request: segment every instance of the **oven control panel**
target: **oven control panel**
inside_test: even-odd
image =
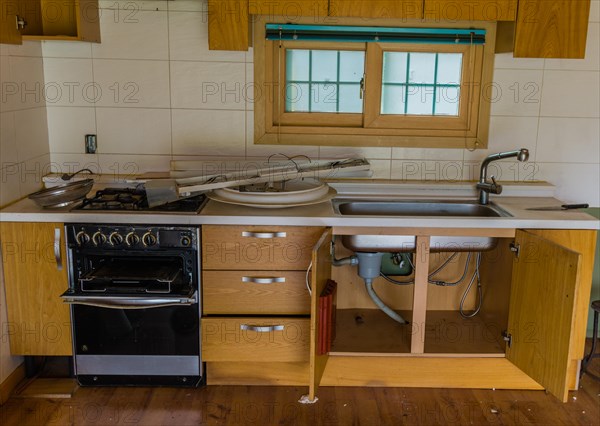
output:
[[[198,228],[192,227],[149,226],[141,225],[137,226],[115,225],[72,224],[67,226],[67,241],[70,247],[85,248],[96,248],[120,250],[149,250],[172,249],[198,249]]]

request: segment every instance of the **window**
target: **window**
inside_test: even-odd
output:
[[[466,34],[475,31],[487,35],[486,45],[480,40],[473,42],[473,36],[456,43],[424,42],[422,34],[416,42],[410,38],[400,43],[388,39],[374,41],[362,40],[357,41],[317,40],[320,36],[311,33],[307,40],[279,36],[279,40],[268,40],[264,22],[258,20],[255,27],[255,83],[270,90],[270,95],[259,98],[255,107],[255,143],[325,145],[448,147],[486,147],[489,116],[489,102],[485,102],[483,86],[491,79],[493,48],[489,50],[495,36],[493,29],[462,31]]]

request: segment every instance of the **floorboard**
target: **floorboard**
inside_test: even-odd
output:
[[[568,403],[564,404],[542,391],[516,391],[406,388],[373,388],[321,387],[318,392],[319,400],[315,405],[302,405],[297,402],[300,396],[306,393],[307,387],[210,386],[196,389],[152,388],[79,388],[71,399],[11,398],[0,409],[0,426],[20,425],[262,425],[436,425],[440,424],[479,425],[519,425],[528,424],[551,425],[598,425],[600,417],[600,384],[584,374],[579,391],[570,392]],[[596,359],[591,366],[594,373],[600,374],[600,359]]]

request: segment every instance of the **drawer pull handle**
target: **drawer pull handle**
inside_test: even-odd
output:
[[[242,237],[255,238],[263,239],[280,238],[286,238],[288,233],[284,232],[257,232],[243,231],[242,233]]]
[[[283,331],[285,327],[283,325],[263,326],[256,326],[244,324],[240,324],[240,329],[243,331],[252,331],[260,333],[267,333],[275,331]]]
[[[286,280],[285,277],[249,277],[245,276],[243,277],[242,278],[242,282],[246,283],[261,284],[285,283]]]

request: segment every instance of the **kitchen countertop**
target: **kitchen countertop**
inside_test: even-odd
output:
[[[205,225],[270,225],[356,227],[393,227],[514,229],[518,228],[537,229],[600,229],[600,221],[584,212],[576,211],[531,211],[526,209],[530,207],[556,206],[564,203],[552,197],[554,190],[552,185],[544,183],[527,184],[505,184],[503,195],[490,197],[494,203],[514,217],[483,218],[469,217],[422,217],[406,216],[402,217],[344,216],[335,213],[331,201],[314,205],[281,209],[262,209],[226,204],[210,200],[199,214],[134,213],[130,212],[95,212],[69,211],[71,206],[55,209],[42,209],[28,199],[21,200],[0,211],[0,222],[64,222],[79,223]],[[338,198],[367,199],[429,199],[434,198],[459,200],[474,200],[478,196],[473,183],[458,182],[452,183],[373,181],[347,180],[329,182],[338,192]]]

